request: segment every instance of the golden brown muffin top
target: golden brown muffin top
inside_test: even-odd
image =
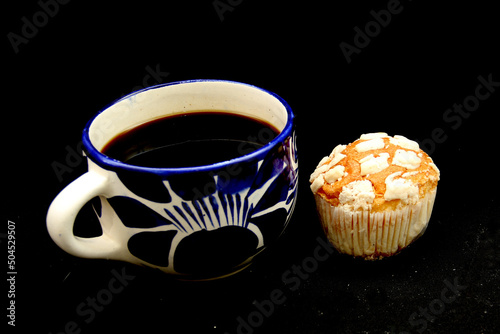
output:
[[[337,145],[329,156],[323,158],[311,175],[310,179],[312,192],[320,196],[335,206],[344,205],[352,208],[352,210],[369,209],[376,212],[388,209],[393,210],[402,205],[413,204],[436,188],[440,173],[433,161],[425,152],[420,149],[418,143],[398,135],[391,137],[384,133],[370,133],[363,135],[357,140],[347,145]]]

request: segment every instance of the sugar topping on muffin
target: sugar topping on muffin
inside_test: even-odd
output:
[[[334,148],[330,155],[322,158],[315,170],[310,176],[311,190],[335,206],[342,206],[353,211],[369,209],[374,212],[397,208],[402,205],[413,204],[427,195],[430,190],[435,189],[440,176],[440,172],[429,156],[419,148],[418,143],[400,135],[388,136],[386,132],[363,134],[359,139],[348,145],[339,145]]]

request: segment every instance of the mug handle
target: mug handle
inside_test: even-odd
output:
[[[83,206],[94,197],[104,194],[110,183],[109,178],[94,171],[88,171],[70,184],[59,193],[50,205],[47,215],[47,228],[51,237],[58,246],[72,255],[84,258],[92,258],[119,259],[119,254],[122,246],[118,240],[114,240],[103,228],[103,233],[100,237],[84,238],[73,235],[73,228],[77,215]]]

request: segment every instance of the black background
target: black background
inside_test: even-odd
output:
[[[370,12],[386,9],[390,1],[305,2],[237,0],[221,19],[211,1],[130,2],[73,1],[60,6],[15,53],[7,34],[22,35],[23,17],[31,22],[41,8],[37,1],[22,1],[3,6],[4,38],[3,141],[3,225],[1,233],[6,233],[7,219],[16,222],[16,326],[9,331],[29,329],[37,333],[112,333],[401,333],[497,333],[500,328],[500,247],[498,177],[498,126],[500,86],[466,118],[452,121],[444,119],[445,111],[474,94],[481,76],[500,83],[498,10],[489,2],[443,3],[403,0],[387,26],[374,33],[368,45],[352,55],[348,64],[339,46],[342,41],[354,45],[355,27],[362,29],[374,19]],[[229,79],[253,84],[274,92],[287,100],[296,114],[300,168],[299,196],[294,216],[286,234],[247,271],[226,279],[207,282],[181,282],[146,269],[114,261],[78,259],[65,253],[52,242],[45,228],[45,215],[50,202],[66,185],[86,171],[86,162],[77,163],[59,178],[53,168],[54,161],[64,164],[69,150],[76,150],[86,120],[113,101],[141,86],[149,68],[161,71],[161,82],[200,78]],[[397,256],[377,262],[358,261],[335,253],[308,273],[289,284],[282,279],[294,265],[302,267],[318,245],[317,237],[322,236],[307,179],[319,160],[337,144],[353,142],[361,133],[383,131],[430,143],[433,131],[447,137],[428,149],[442,173],[435,207],[428,230],[420,240]],[[127,285],[94,315],[77,313],[78,307],[106,290],[114,272],[125,273],[131,278]],[[440,302],[446,280],[464,287],[452,303]],[[282,293],[281,303],[261,316],[256,304],[269,300],[274,290]],[[4,284],[2,310],[6,314],[8,286]],[[6,239],[1,239],[6,274]],[[92,221],[84,212],[78,221]]]

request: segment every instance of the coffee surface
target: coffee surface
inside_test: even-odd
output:
[[[167,168],[188,167],[207,165],[236,158],[254,151],[265,145],[278,135],[279,131],[271,125],[263,121],[240,115],[223,112],[203,111],[168,116],[145,123],[120,134],[107,143],[101,152],[110,157],[132,165],[147,167]]]

